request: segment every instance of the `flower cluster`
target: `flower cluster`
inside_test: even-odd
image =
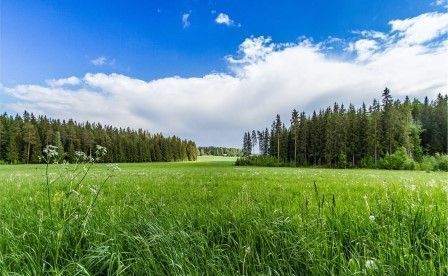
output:
[[[97,159],[101,159],[103,157],[107,154],[107,149],[105,147],[98,145],[96,145],[96,149],[95,154]]]
[[[75,154],[74,153],[76,163],[80,163],[87,162],[91,163],[95,161],[93,157],[88,155],[81,151],[76,151]]]
[[[49,163],[57,163],[59,156],[58,147],[52,145],[48,145],[44,148],[43,152],[43,156],[40,157],[41,160],[48,164]]]

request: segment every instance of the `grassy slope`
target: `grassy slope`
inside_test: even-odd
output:
[[[447,173],[429,173],[413,171],[347,170],[244,167],[233,167],[231,161],[206,157],[197,162],[138,164],[121,164],[122,171],[108,182],[87,228],[87,240],[81,252],[72,252],[74,238],[69,235],[61,237],[61,258],[56,264],[51,261],[52,250],[45,226],[44,168],[40,165],[0,166],[0,272],[41,273],[49,271],[68,274],[74,273],[173,274],[340,274],[363,272],[376,274],[393,273],[398,274],[447,273],[448,259]],[[85,180],[89,183],[99,183],[105,176],[105,165],[97,165]],[[53,168],[52,172],[58,173],[61,169]],[[70,233],[76,236],[76,229]]]

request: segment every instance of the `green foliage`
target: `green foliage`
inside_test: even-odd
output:
[[[416,166],[416,162],[411,158],[409,156],[406,151],[406,148],[402,147],[396,151],[392,154],[388,154],[381,160],[380,161],[380,167],[384,169],[395,170],[414,170]]]
[[[198,151],[201,156],[205,155],[220,156],[227,156],[231,157],[242,156],[242,150],[237,148],[219,147],[210,146],[206,147],[198,147]]]
[[[238,158],[235,163],[236,166],[264,166],[268,167],[285,166],[290,166],[290,164],[278,161],[277,158],[267,155],[253,155],[251,156],[246,156]]]
[[[436,160],[437,165],[437,169],[434,170],[437,170],[444,171],[448,172],[448,155],[442,155],[436,154],[435,158]]]
[[[76,164],[50,164],[50,180],[63,176],[50,185],[54,227],[49,219],[44,178],[45,165],[1,166],[0,174],[0,275],[444,275],[448,274],[447,244],[448,240],[446,172],[425,173],[421,172],[291,168],[234,167],[231,162],[203,162],[199,162],[122,164],[117,172],[104,185],[86,220],[84,219],[96,190],[110,173],[106,164],[94,164],[84,179],[79,202],[74,192],[66,199],[66,192]],[[79,168],[83,174],[83,164]]]
[[[346,168],[347,166],[347,157],[345,153],[341,152],[338,156],[338,161],[337,163],[339,168]]]
[[[443,155],[437,154],[434,156],[423,156],[420,166],[421,170],[430,171],[448,171],[448,155]]]
[[[363,168],[374,168],[376,167],[374,158],[371,156],[367,156],[362,159],[361,159],[360,163],[360,167]]]
[[[387,88],[383,90],[381,103],[375,99],[369,108],[363,103],[361,107],[357,109],[351,104],[347,110],[343,104],[334,103],[333,107],[329,107],[313,112],[311,116],[306,116],[304,112],[300,113],[294,109],[291,116],[289,129],[280,119],[280,115],[276,115],[270,130],[258,131],[258,143],[260,147],[259,153],[277,158],[279,164],[288,163],[298,166],[306,166],[310,165],[343,168],[395,168],[418,169],[424,154],[447,154],[448,139],[447,120],[448,96],[439,94],[436,99],[430,102],[427,97],[423,104],[416,98],[412,103],[407,96],[404,101],[394,100],[391,95],[390,90]],[[250,132],[245,132],[244,137],[244,147],[247,156],[251,153],[250,140]],[[404,147],[407,156],[398,156],[394,153]],[[417,162],[411,162],[408,157]]]
[[[183,140],[175,136],[165,137],[161,134],[151,134],[147,131],[117,128],[88,122],[78,123],[72,120],[62,121],[41,116],[37,118],[25,111],[23,115],[13,117],[6,114],[0,115],[0,161],[13,164],[20,163],[38,163],[42,149],[49,145],[57,146],[59,156],[69,162],[75,162],[75,152],[80,151],[88,155],[93,155],[96,144],[104,145],[109,149],[108,154],[102,161],[107,162],[126,162],[177,161],[196,160],[197,150],[195,143],[188,140]]]

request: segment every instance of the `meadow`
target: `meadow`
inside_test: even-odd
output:
[[[46,187],[46,165],[0,165],[0,274],[33,275],[47,274],[74,275],[349,275],[357,274],[378,275],[448,275],[448,176],[447,172],[394,171],[350,169],[234,167],[232,158],[200,157],[198,162],[120,164],[120,170],[110,174],[107,164],[94,164],[82,180],[85,188],[76,193],[76,200],[65,200],[64,183],[74,165],[49,165],[50,191]],[[51,212],[47,205],[55,206]]]

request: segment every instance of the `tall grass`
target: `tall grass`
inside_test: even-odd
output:
[[[60,199],[57,192],[66,189],[76,165],[50,165],[50,180],[63,175],[58,181],[51,182],[51,203],[53,207],[53,220],[50,217],[44,171],[46,166],[2,166],[0,192],[0,273],[5,274],[12,272],[20,274],[171,275],[261,274],[276,275],[338,275],[357,274],[380,275],[444,275],[448,273],[448,260],[447,173],[436,173],[364,170],[352,170],[233,167],[230,162],[145,164],[123,164],[118,172],[103,185],[100,193],[91,192],[89,187],[98,187],[110,175],[106,166],[99,164],[91,167],[84,178],[81,200]]]

